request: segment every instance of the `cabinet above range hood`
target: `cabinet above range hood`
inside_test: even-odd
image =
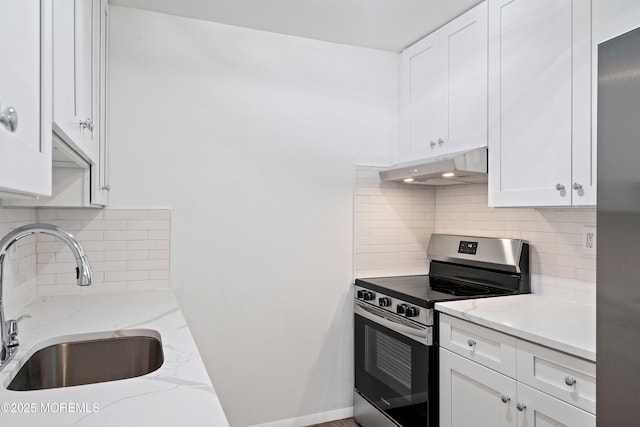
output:
[[[487,147],[453,153],[436,157],[394,165],[379,172],[380,177],[382,181],[433,186],[437,186],[486,183],[488,167],[487,156]]]

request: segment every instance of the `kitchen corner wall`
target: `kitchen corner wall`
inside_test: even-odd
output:
[[[37,222],[51,223],[65,228],[80,240],[85,249],[94,273],[94,286],[76,287],[75,271],[76,265],[73,255],[66,245],[55,237],[46,235],[33,235],[20,240],[13,245],[5,266],[4,284],[5,288],[4,303],[9,316],[14,314],[37,296],[87,294],[132,291],[147,289],[165,289],[170,287],[170,210],[158,209],[114,210],[104,209],[0,208],[0,237],[20,226]]]
[[[434,188],[380,182],[378,172],[381,168],[365,166],[356,166],[355,211],[354,229],[355,235],[355,272],[357,277],[371,277],[416,274],[425,274],[429,271],[425,255],[430,236],[435,230],[434,218],[435,214],[435,192]]]
[[[6,317],[10,319],[16,316],[19,310],[37,296],[37,265],[36,238],[28,237],[18,241],[9,249],[9,253],[4,262],[3,281],[3,290],[2,301]],[[0,238],[4,236],[11,230],[27,224],[36,222],[36,209],[30,208],[16,208],[6,209],[0,208]]]
[[[421,273],[421,265],[426,269],[426,245],[429,240],[420,234],[426,232],[523,239],[528,240],[531,246],[532,292],[595,304],[595,256],[584,253],[580,247],[583,226],[596,226],[596,208],[488,208],[487,185],[470,185],[428,188],[399,184],[381,183],[377,175],[379,168],[358,166],[357,173],[355,207],[356,277],[397,275]],[[413,245],[407,240],[394,240],[396,236],[420,236],[411,240]],[[425,212],[424,218],[410,211]],[[402,212],[409,216],[399,222]],[[419,244],[425,244],[425,249],[419,250]]]

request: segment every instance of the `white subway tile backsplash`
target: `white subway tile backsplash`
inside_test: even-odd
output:
[[[170,278],[170,271],[168,270],[152,270],[150,271],[149,272],[149,279],[154,280],[161,280],[159,279],[165,280],[169,280]]]
[[[516,208],[488,208],[486,185],[471,185],[459,190],[452,188],[436,188],[435,205],[435,231],[444,233],[477,235],[495,237],[521,238],[529,241],[531,246],[531,271],[538,279],[535,292],[555,295],[576,300],[578,291],[566,288],[569,281],[585,295],[592,295],[595,288],[595,257],[583,255],[580,247],[582,226],[595,226],[595,208],[542,208],[538,209]],[[463,212],[467,214],[465,222],[450,221],[452,212]],[[484,218],[480,221],[473,221],[474,218]],[[465,198],[459,198],[462,194],[466,194]]]
[[[108,241],[111,240],[123,241],[140,240],[149,240],[149,235],[147,230],[133,230],[119,231],[107,230],[109,231],[104,231],[104,235],[103,239]],[[91,239],[94,240],[99,240],[97,239]]]
[[[170,241],[167,239],[163,240],[147,240],[127,241],[126,246],[127,250],[144,250],[142,249],[151,250],[159,250],[164,249],[168,250],[170,247]]]
[[[167,220],[130,220],[127,221],[129,229],[146,230],[169,230],[170,226],[170,222]]]
[[[358,166],[354,202],[354,221],[355,271],[356,277],[400,275],[425,273],[427,268],[426,251],[430,234],[434,232],[465,235],[525,239],[531,244],[531,270],[536,279],[533,291],[595,303],[595,257],[585,255],[580,245],[583,226],[596,226],[596,208],[488,208],[487,185],[470,185],[433,188],[381,183],[377,174],[379,168]]]
[[[356,277],[388,276],[400,274],[425,274],[427,267],[425,253],[429,238],[433,230],[432,218],[434,209],[434,189],[380,182],[378,172],[380,168],[364,166],[357,166],[354,196],[354,219],[355,273]]]
[[[99,220],[86,221],[82,221],[81,227],[85,230],[128,230],[128,221],[124,220],[103,220],[99,219]]]
[[[37,242],[34,246],[37,251],[38,295],[84,294],[128,291],[142,289],[169,288],[170,232],[171,211],[166,209],[158,210],[138,210],[50,209],[37,209],[38,220],[59,225],[67,228],[80,239],[86,251],[94,273],[94,286],[78,288],[75,284],[75,259],[65,244],[50,236],[40,235]],[[161,273],[153,273],[157,267]]]
[[[144,220],[149,219],[149,210],[125,210],[121,209],[117,210],[112,210],[108,209],[104,211],[104,220]],[[163,211],[168,213],[171,211],[165,210]]]

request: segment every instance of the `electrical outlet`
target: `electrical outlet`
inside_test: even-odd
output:
[[[584,226],[582,232],[582,241],[581,246],[582,252],[586,255],[596,255],[596,228],[592,226]]]
[[[595,244],[594,242],[595,238],[595,236],[593,232],[587,232],[586,235],[585,245],[587,249],[591,249],[594,248]]]

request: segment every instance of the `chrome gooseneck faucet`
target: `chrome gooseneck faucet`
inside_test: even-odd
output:
[[[34,234],[47,234],[55,236],[62,240],[68,245],[75,257],[77,265],[76,271],[77,281],[77,285],[82,286],[92,285],[93,281],[93,275],[84,250],[81,244],[72,234],[60,227],[49,224],[30,224],[17,228],[10,232],[0,240],[0,331],[2,347],[0,355],[0,371],[14,358],[19,343],[17,339],[18,330],[17,324],[24,316],[16,320],[11,320],[5,321],[3,302],[3,290],[4,262],[10,246],[21,238]]]

